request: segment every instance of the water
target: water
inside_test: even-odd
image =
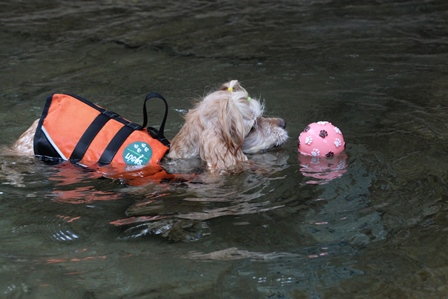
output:
[[[208,1],[42,1],[26,3],[3,1],[0,5],[0,69],[1,95],[0,124],[3,148],[13,142],[40,114],[47,94],[71,91],[137,122],[141,121],[141,104],[147,92],[156,91],[168,98],[170,110],[166,133],[171,139],[182,124],[182,112],[191,107],[193,100],[231,79],[239,79],[251,94],[266,99],[267,114],[286,118],[291,139],[283,148],[253,157],[264,170],[243,173],[208,184],[147,184],[143,186],[128,186],[71,165],[48,166],[36,160],[0,155],[0,243],[0,293],[2,298],[400,298],[448,298],[447,211],[447,118],[448,4],[444,1]],[[295,140],[307,123],[329,119],[343,131],[347,144],[347,171],[333,181],[305,176],[301,171]],[[162,112],[154,108],[149,118],[157,127]]]

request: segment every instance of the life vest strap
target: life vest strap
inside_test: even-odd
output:
[[[119,115],[113,112],[107,110],[103,110],[102,113],[97,116],[84,133],[76,145],[69,159],[71,163],[76,163],[80,161],[84,156],[90,145],[99,132],[108,121],[115,118],[119,116]]]
[[[162,120],[161,124],[158,130],[152,127],[147,127],[147,130],[151,137],[160,141],[161,143],[169,148],[170,147],[170,143],[166,138],[164,135],[164,129],[167,117],[168,111],[168,105],[166,99],[161,95],[157,93],[153,92],[146,95],[143,107],[143,123],[142,127],[146,127],[147,125],[147,110],[146,105],[149,100],[153,98],[157,98],[163,101],[165,108],[164,116]]]
[[[133,132],[142,127],[133,123],[129,123],[121,128],[111,140],[102,154],[98,162],[100,166],[110,164],[121,146],[126,140]]]

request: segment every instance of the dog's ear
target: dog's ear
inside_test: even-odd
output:
[[[242,147],[245,135],[242,117],[240,112],[237,107],[235,102],[229,99],[223,99],[214,103],[214,108],[216,117],[205,129],[200,138],[200,155],[202,159],[206,161],[210,169],[219,171],[228,169],[237,164],[238,162],[248,160],[242,151]]]
[[[241,114],[234,102],[235,101],[229,100],[221,101],[219,103],[218,115],[219,129],[227,150],[236,156],[239,150],[241,151],[244,140],[245,135],[243,121]]]

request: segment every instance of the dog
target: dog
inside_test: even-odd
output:
[[[198,157],[206,163],[208,172],[222,174],[238,171],[238,165],[248,160],[246,155],[265,151],[283,145],[287,140],[286,122],[281,118],[263,118],[264,106],[259,100],[249,97],[248,93],[235,79],[222,85],[220,89],[209,94],[196,104],[194,108],[189,110],[185,116],[185,122],[176,136],[172,139],[170,148],[166,158],[171,159],[186,159]],[[31,127],[22,134],[12,147],[12,151],[16,154],[29,156],[34,155],[33,144],[34,135],[38,124],[37,119]]]

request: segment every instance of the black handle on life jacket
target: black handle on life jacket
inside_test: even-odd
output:
[[[163,96],[157,93],[153,92],[147,95],[144,102],[143,109],[143,123],[142,127],[146,127],[147,125],[148,120],[146,104],[149,99],[156,98],[160,99],[164,102],[165,106],[165,111],[163,119],[161,124],[158,130],[152,127],[147,127],[148,132],[153,138],[157,139],[163,144],[168,147],[170,146],[170,142],[165,138],[164,133],[164,129],[167,117],[168,111],[168,106],[167,102]]]

